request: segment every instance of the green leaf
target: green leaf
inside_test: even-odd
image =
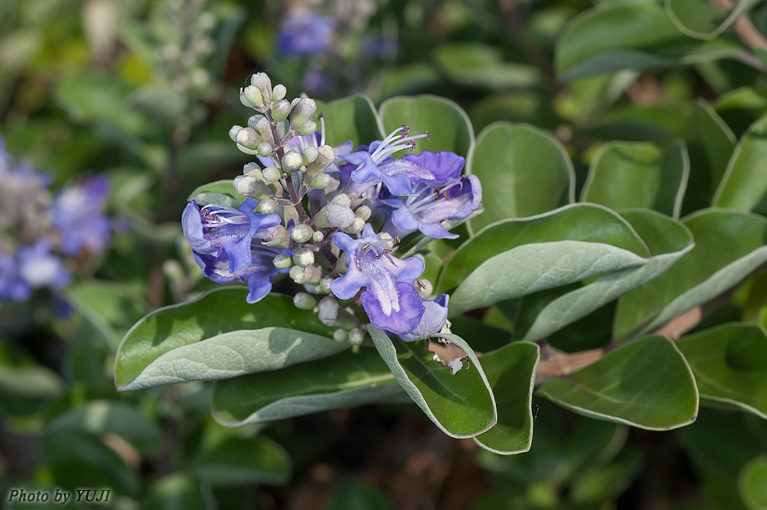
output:
[[[515,91],[490,95],[481,99],[470,108],[469,114],[475,130],[481,130],[493,123],[498,121],[523,122],[537,126],[544,129],[555,130],[561,121],[558,116],[549,98],[540,92],[530,91]]]
[[[621,451],[615,461],[605,466],[585,466],[583,471],[577,474],[570,487],[570,500],[579,503],[590,503],[596,505],[620,496],[632,483],[642,471],[643,463],[643,455],[637,447],[628,447]]]
[[[147,312],[149,308],[148,304],[138,295],[125,285],[113,281],[87,280],[69,286],[62,290],[66,300],[79,312],[83,314],[102,334],[112,349],[116,348],[118,341],[137,320]]]
[[[79,407],[69,409],[55,418],[48,426],[48,431],[55,432],[63,430],[87,432],[101,437],[110,434],[115,434],[130,442],[143,452],[154,453],[161,437],[162,432],[156,422],[150,419],[136,407],[126,402],[103,400],[93,400]]]
[[[623,295],[618,302],[614,327],[614,336],[619,339],[641,334],[655,329],[681,313],[709,301],[732,287],[767,260],[767,247],[764,240],[767,233],[767,220],[758,216],[730,211],[707,209],[685,218],[684,223],[692,233],[696,245],[680,261],[659,277]]]
[[[764,116],[764,112],[767,107],[767,94],[749,87],[742,87],[728,92],[719,97],[714,103],[714,107],[716,111],[733,131],[736,136],[740,136],[755,122]]]
[[[687,425],[695,420],[698,408],[698,393],[692,373],[684,358],[672,342],[662,336],[649,336],[610,352],[597,362],[562,379],[551,379],[538,390],[538,394],[568,409],[585,416],[626,424],[649,430],[666,430]]]
[[[730,161],[725,174],[716,193],[713,204],[718,207],[729,208],[744,211],[753,211],[762,215],[767,215],[767,174],[764,170],[764,162],[767,157],[767,115],[751,125],[738,143]]]
[[[614,209],[649,208],[676,218],[679,214],[689,173],[689,161],[684,143],[678,141],[661,148],[651,143],[609,142],[602,146],[592,161],[589,174],[581,194],[581,201],[601,204]]]
[[[273,370],[303,361],[328,356],[348,347],[331,339],[331,331],[320,323],[315,314],[294,308],[291,297],[273,294],[254,304],[246,303],[246,289],[225,288],[212,291],[196,300],[159,309],[140,320],[124,337],[118,349],[115,365],[115,379],[118,390],[123,391],[189,380],[210,380],[263,370]]]
[[[742,499],[746,506],[750,510],[762,510],[767,509],[767,455],[762,455],[753,459],[746,464],[740,474],[738,480],[738,488]]]
[[[46,466],[50,468],[55,484],[70,490],[85,487],[112,487],[117,492],[135,496],[141,488],[138,473],[132,469],[111,449],[93,435],[78,431],[62,430],[44,436],[42,443],[42,451]]]
[[[279,485],[287,482],[291,473],[291,464],[289,454],[278,444],[265,436],[259,435],[252,438],[229,437],[210,451],[202,452],[198,458],[192,463],[191,469],[201,478],[218,486],[260,483]]]
[[[730,26],[735,19],[746,12],[758,2],[758,0],[745,0],[734,4],[734,8],[726,9],[719,5],[705,0],[665,0],[666,9],[671,19],[679,29],[688,36],[703,39],[711,39],[717,36]]]
[[[462,108],[452,101],[444,98],[428,95],[421,95],[412,97],[396,97],[388,99],[380,106],[379,113],[383,123],[385,133],[389,133],[405,124],[410,128],[409,134],[414,135],[429,132],[429,139],[418,139],[414,150],[417,154],[425,149],[434,152],[443,151],[451,151],[467,157],[474,144],[474,135],[470,120]]]
[[[767,419],[767,334],[760,326],[749,324],[727,324],[698,333],[682,337],[677,344],[689,363],[695,376],[702,400],[731,404],[741,409]]]
[[[215,506],[208,496],[204,494],[202,485],[193,477],[185,473],[177,472],[160,479],[151,489],[147,499],[141,507],[147,510],[204,510]]]
[[[213,182],[199,186],[189,196],[188,201],[195,200],[200,207],[211,203],[215,203],[236,208],[242,203],[243,197],[236,192],[233,185],[233,180],[227,179]]]
[[[515,88],[533,88],[541,82],[541,73],[533,66],[510,62],[504,62],[500,49],[475,42],[457,42],[439,46],[434,52],[434,60],[441,71],[453,82],[473,89],[498,90],[503,90]]]
[[[570,323],[582,318],[629,291],[657,277],[666,271],[692,249],[694,245],[690,232],[681,224],[654,211],[645,210],[623,211],[621,214],[632,226],[649,248],[651,254],[640,266],[621,269],[608,273],[581,287],[558,296],[545,305],[538,314],[522,339],[528,341],[533,341],[546,337]]]
[[[30,415],[40,410],[43,403],[63,394],[65,389],[63,382],[55,372],[43,366],[15,366],[15,363],[8,364],[0,362],[0,411],[18,416]]]
[[[223,425],[232,427],[265,422],[322,411],[339,407],[348,407],[401,398],[403,392],[378,354],[370,348],[364,348],[358,354],[348,351],[326,358],[296,365],[274,372],[265,372],[219,381],[215,385],[211,405],[214,418]]]
[[[462,245],[445,265],[438,286],[439,292],[448,292],[457,287],[450,300],[450,315],[455,316],[472,309],[485,307],[498,302],[519,297],[542,290],[566,285],[608,272],[640,266],[648,262],[649,250],[630,225],[616,213],[601,206],[589,204],[574,204],[536,217],[506,220],[490,225]]]
[[[470,366],[454,373],[452,368],[445,367],[433,359],[432,355],[427,349],[428,342],[423,341],[407,343],[397,339],[391,339],[383,332],[370,325],[368,330],[380,355],[389,367],[397,381],[412,399],[438,428],[451,437],[460,438],[473,437],[490,429],[497,421],[497,410],[491,387],[481,365],[470,346],[461,338],[451,334],[438,335],[466,352]],[[398,348],[402,354],[398,354]]]
[[[469,224],[474,231],[502,219],[531,216],[549,211],[557,207],[574,201],[574,171],[569,156],[558,140],[546,132],[525,124],[495,123],[483,130],[470,157],[470,172],[476,175],[482,183],[484,212],[471,220]]]
[[[367,145],[376,140],[384,139],[383,126],[372,102],[367,96],[359,94],[327,103],[317,102],[317,112],[323,114],[325,126],[325,135],[327,143],[333,146],[339,145],[350,140],[356,147],[362,144]]]
[[[690,174],[683,204],[682,214],[688,214],[708,206],[712,203],[714,193],[724,174],[735,146],[736,137],[708,102],[697,99],[684,127],[682,135],[687,145],[690,162]]]
[[[535,379],[535,372],[539,358],[539,348],[537,344],[525,342],[514,342],[481,358],[481,363],[493,392],[498,410],[498,421],[490,430],[474,437],[474,441],[484,448],[499,454],[509,455],[529,451],[533,436],[532,396]]]
[[[720,40],[701,42],[686,39],[659,5],[642,1],[602,3],[574,18],[563,31],[557,43],[555,65],[558,73],[566,80],[625,69],[643,70],[689,64],[721,58],[736,56],[742,52],[735,44]]]

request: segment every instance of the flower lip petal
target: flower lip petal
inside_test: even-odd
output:
[[[370,290],[366,290],[360,295],[360,300],[373,325],[377,328],[397,334],[411,333],[418,325],[425,311],[422,301],[414,287],[410,284],[398,281],[395,285],[400,310],[393,310],[388,315],[384,311],[379,300]]]

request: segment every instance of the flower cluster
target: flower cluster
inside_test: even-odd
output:
[[[315,310],[324,324],[336,328],[336,339],[357,344],[363,340],[365,331],[354,308],[361,307],[375,327],[412,342],[440,332],[446,325],[448,296],[441,295],[429,301],[432,285],[419,279],[425,270],[424,259],[418,255],[398,257],[399,240],[411,234],[437,238],[458,237],[444,227],[445,220],[465,220],[481,205],[481,186],[475,175],[461,176],[465,158],[450,152],[425,152],[394,158],[395,153],[414,149],[416,140],[428,134],[411,135],[406,125],[397,129],[384,139],[354,148],[350,141],[335,147],[325,144],[322,114],[316,115],[316,102],[305,97],[288,102],[284,85],[273,86],[265,73],[254,74],[250,85],[241,91],[241,102],[256,111],[245,126],[233,126],[229,135],[242,152],[256,156],[233,181],[235,190],[246,199],[240,204],[200,204],[192,199],[182,214],[183,231],[205,276],[216,282],[248,281],[248,302],[257,302],[271,291],[273,277],[282,272],[303,288],[293,299],[298,308]]]
[[[97,176],[79,184],[68,185],[54,194],[50,189],[50,178],[29,166],[14,163],[0,142],[0,202],[0,300],[26,301],[35,288],[61,288],[70,282],[72,269],[106,248],[110,242],[111,226],[103,211],[108,192],[108,183],[105,177]]]

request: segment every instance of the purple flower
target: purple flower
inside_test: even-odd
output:
[[[332,239],[334,244],[346,252],[348,269],[343,276],[332,281],[330,285],[332,292],[340,299],[351,299],[364,287],[365,289],[360,296],[360,302],[375,327],[397,334],[411,333],[418,326],[425,311],[424,305],[413,284],[416,278],[422,274],[425,268],[423,260],[417,257],[411,257],[401,260],[390,255],[387,243],[378,237],[367,223],[359,240],[342,233],[335,233]]]
[[[427,137],[428,134],[418,135],[407,137],[409,128],[404,125],[394,131],[382,141],[376,141],[370,144],[367,150],[354,152],[344,157],[347,162],[354,164],[356,168],[351,172],[351,182],[347,183],[347,188],[350,192],[360,194],[373,185],[382,182],[394,196],[410,195],[414,183],[435,178],[428,169],[412,162],[406,156],[399,160],[393,159],[391,155],[402,150],[415,148],[415,139]],[[463,167],[463,157],[455,156],[460,159],[460,166]],[[457,164],[457,160],[450,163]]]
[[[20,247],[17,254],[19,275],[31,288],[40,288],[44,287],[59,288],[67,285],[71,280],[70,272],[64,267],[62,260],[56,255],[52,253],[50,243],[44,240],[40,240],[32,247],[24,246]]]
[[[277,35],[276,48],[278,53],[285,56],[302,56],[326,53],[329,49],[331,37],[335,26],[335,19],[325,16],[319,16],[315,11],[290,11],[281,26]]]
[[[194,254],[196,261],[201,268],[204,276],[217,283],[230,283],[236,280],[247,283],[249,291],[246,299],[248,303],[256,303],[265,297],[271,290],[272,286],[271,279],[279,272],[287,272],[287,269],[279,270],[273,264],[274,257],[279,254],[291,255],[291,251],[265,246],[258,240],[254,240],[250,249],[251,261],[246,267],[234,273],[230,271],[230,263],[227,253],[223,252],[217,256],[210,254]]]
[[[105,176],[96,176],[80,184],[66,187],[56,196],[50,211],[51,222],[58,229],[61,236],[61,251],[67,255],[76,256],[84,249],[91,253],[96,253],[104,250],[108,245],[110,238],[110,223],[107,217],[103,215],[103,210],[109,191],[109,182]]]
[[[424,301],[423,304],[425,311],[418,325],[412,332],[398,335],[400,338],[408,342],[428,338],[433,335],[440,332],[445,325],[447,320],[449,295],[442,294],[432,301]]]
[[[20,277],[19,272],[18,263],[13,255],[0,252],[0,299],[8,299],[16,301],[23,301],[29,298],[31,291],[30,285]]]
[[[212,204],[199,208],[194,200],[187,205],[182,215],[182,224],[184,235],[196,254],[208,256],[227,261],[229,274],[238,273],[252,264],[251,240],[262,230],[275,226],[281,222],[277,214],[264,215],[255,213],[254,209],[259,205],[256,199],[246,199],[238,209],[222,205]]]
[[[458,234],[453,234],[446,230],[440,223],[445,220],[466,218],[480,206],[482,197],[482,191],[479,179],[473,175],[468,175],[453,182],[443,187],[434,187],[430,184],[423,182],[414,187],[414,193],[406,198],[396,198],[385,200],[387,204],[394,208],[392,215],[384,230],[394,235],[402,237],[417,230],[421,231],[424,235],[434,238],[457,238]]]

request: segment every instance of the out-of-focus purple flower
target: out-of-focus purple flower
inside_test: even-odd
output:
[[[246,298],[248,303],[256,303],[265,297],[271,290],[272,286],[271,279],[278,273],[286,273],[288,269],[277,270],[273,263],[274,256],[281,254],[290,255],[291,251],[265,246],[258,240],[254,240],[251,249],[251,261],[246,267],[236,272],[231,272],[229,260],[225,251],[218,255],[194,253],[195,258],[202,271],[204,276],[217,283],[230,283],[234,281],[247,282],[249,292]]]
[[[31,291],[30,285],[20,277],[18,264],[14,256],[6,253],[0,252],[0,299],[5,300],[23,301],[29,298]]]
[[[384,201],[394,209],[392,215],[384,230],[393,235],[402,237],[419,229],[424,235],[434,238],[457,238],[458,234],[453,234],[446,230],[440,223],[445,220],[465,218],[478,209],[481,204],[482,194],[480,180],[475,175],[468,175],[453,182],[443,187],[434,187],[425,183],[418,184],[414,189],[414,194],[405,198],[395,198]]]
[[[68,284],[71,280],[71,274],[64,266],[60,257],[51,252],[51,244],[44,240],[40,240],[33,246],[20,246],[17,255],[19,275],[32,289],[45,287],[60,288]]]
[[[103,213],[104,206],[109,192],[109,182],[105,176],[95,176],[80,184],[71,185],[64,188],[55,198],[50,211],[51,222],[59,232],[61,237],[60,250],[67,255],[76,256],[84,249],[91,253],[95,253],[105,250],[110,240],[110,221]]]
[[[382,182],[394,196],[402,196],[412,193],[413,183],[422,180],[435,178],[428,171],[419,165],[413,164],[404,158],[397,160],[390,156],[398,151],[415,148],[415,139],[426,138],[428,134],[407,136],[409,128],[404,125],[395,130],[382,141],[376,141],[370,144],[367,151],[355,151],[343,158],[348,162],[357,166],[351,173],[351,182],[347,184],[347,189],[351,192],[360,194],[369,187]]]
[[[335,27],[335,21],[332,17],[322,16],[313,11],[297,10],[291,10],[278,30],[276,45],[277,52],[284,56],[302,56],[326,53],[329,48],[332,34]]]
[[[252,264],[251,242],[259,231],[275,226],[281,222],[277,214],[264,215],[253,212],[259,202],[254,199],[247,199],[236,209],[224,205],[210,204],[200,208],[194,200],[187,205],[182,215],[182,226],[184,234],[196,254],[215,258],[227,261],[230,274],[238,273]],[[216,263],[216,268],[221,264]]]
[[[365,288],[360,297],[361,304],[375,327],[397,334],[410,333],[416,329],[425,311],[424,305],[413,284],[416,278],[422,274],[425,268],[423,260],[417,257],[412,257],[402,260],[391,255],[386,243],[375,234],[371,226],[367,223],[360,239],[354,239],[343,233],[333,234],[332,242],[347,254],[347,271],[343,276],[332,281],[330,285],[331,290],[339,299],[352,299],[361,289]]]
[[[423,304],[425,311],[418,325],[412,332],[398,335],[400,338],[408,342],[427,338],[441,331],[445,325],[447,320],[449,295],[442,294],[432,301],[424,301]]]
[[[368,58],[379,58],[389,56],[393,56],[398,51],[398,44],[395,38],[387,36],[379,36],[377,37],[367,37],[362,40],[361,47],[361,54]]]
[[[329,75],[321,70],[314,68],[307,71],[302,78],[301,84],[305,92],[315,94],[322,94],[326,93],[332,89],[332,83]]]

